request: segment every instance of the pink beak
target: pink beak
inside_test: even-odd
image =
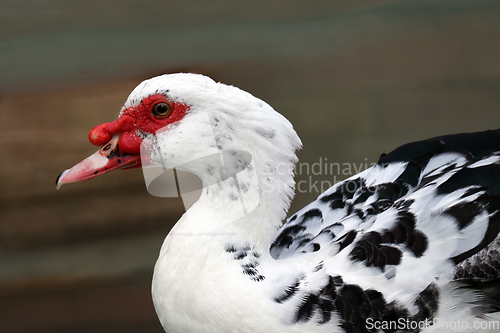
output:
[[[118,143],[121,134],[116,134],[96,152],[71,168],[64,171],[59,175],[56,181],[56,188],[58,189],[64,184],[76,182],[94,178],[102,174],[118,169],[140,167],[141,165],[140,154],[127,154],[120,151]]]

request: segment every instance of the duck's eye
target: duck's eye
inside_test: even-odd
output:
[[[159,117],[163,118],[168,116],[171,112],[171,108],[169,104],[165,102],[160,102],[156,104],[155,104],[152,109],[152,113],[155,117]]]

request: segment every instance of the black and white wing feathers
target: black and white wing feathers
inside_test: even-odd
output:
[[[278,260],[298,260],[302,257],[317,261],[313,270],[297,272],[297,280],[281,292],[279,302],[285,304],[296,297],[294,322],[315,320],[319,324],[324,324],[334,317],[338,319],[346,332],[372,332],[366,328],[367,320],[389,321],[404,318],[416,322],[433,319],[436,314],[446,312],[440,305],[444,287],[448,282],[458,281],[475,286],[500,279],[499,233],[500,229],[500,130],[477,133],[443,136],[402,146],[388,154],[383,154],[375,166],[330,188],[316,200],[294,215],[282,226],[270,249],[271,255]],[[498,311],[498,304],[483,307],[484,312]],[[310,285],[318,285],[311,291]]]

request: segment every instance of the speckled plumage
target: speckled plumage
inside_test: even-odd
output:
[[[387,155],[382,155],[377,165],[333,187],[321,195],[318,199],[290,218],[280,230],[271,247],[271,255],[279,260],[308,255],[324,248],[329,252],[330,258],[319,258],[327,275],[339,274],[344,279],[364,289],[371,288],[380,293],[377,302],[362,301],[351,313],[354,317],[340,325],[348,332],[362,331],[367,318],[376,318],[382,321],[389,321],[384,314],[398,312],[397,318],[407,318],[418,322],[431,321],[444,312],[440,289],[456,285],[466,290],[469,283],[475,287],[488,282],[489,292],[499,292],[492,287],[500,277],[498,269],[498,240],[500,199],[498,189],[500,178],[499,152],[500,146],[500,131],[480,133],[446,136],[406,145]],[[489,304],[471,310],[478,317],[498,315],[499,302],[488,294]],[[318,320],[323,309],[319,302],[315,308]],[[310,298],[309,294],[294,290],[297,297]],[[375,307],[381,314],[375,315],[369,312],[370,307]],[[320,288],[313,296],[323,295]],[[455,306],[467,306],[460,303]]]

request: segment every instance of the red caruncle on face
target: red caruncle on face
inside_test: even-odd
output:
[[[97,146],[105,145],[115,134],[120,134],[118,145],[121,152],[125,154],[140,154],[140,147],[142,139],[137,133],[146,133],[153,134],[164,127],[181,120],[185,115],[190,106],[182,103],[172,101],[165,96],[160,94],[155,94],[143,99],[137,107],[130,107],[124,110],[118,120],[109,123],[105,123],[97,126],[92,129],[89,134],[89,139],[91,143]]]

